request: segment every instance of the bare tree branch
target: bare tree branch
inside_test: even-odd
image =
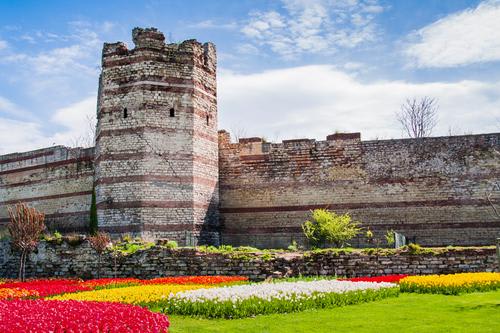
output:
[[[401,106],[401,110],[396,115],[397,119],[408,136],[414,138],[420,138],[430,136],[434,128],[437,124],[437,115],[438,107],[436,99],[425,96],[425,97],[418,99],[417,98],[407,99],[405,103]]]

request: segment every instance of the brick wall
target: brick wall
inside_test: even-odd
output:
[[[500,190],[498,186],[500,173],[500,134],[492,134],[416,139],[361,141],[359,133],[336,134],[328,137],[326,141],[304,140],[288,140],[281,143],[265,143],[259,138],[241,139],[239,143],[229,143],[229,133],[222,131],[219,136],[220,144],[219,152],[222,238],[223,243],[275,248],[288,246],[293,241],[304,242],[300,225],[307,219],[311,209],[328,208],[341,213],[347,212],[375,233],[375,238],[382,242],[386,231],[392,229],[420,244],[430,246],[465,245],[491,245],[500,234],[500,220],[494,209],[500,211]],[[368,245],[363,237],[353,240],[353,245],[360,246]]]
[[[22,200],[31,206],[35,207],[46,214],[46,223],[49,229],[65,232],[74,231],[82,232],[87,230],[89,221],[90,207],[94,173],[93,160],[94,148],[83,149],[78,147],[73,149],[61,146],[52,147],[28,152],[11,154],[0,156],[0,229],[9,221],[7,208]]]
[[[220,254],[198,252],[194,249],[169,250],[157,246],[146,250],[137,252],[131,255],[114,257],[109,253],[104,253],[101,262],[101,277],[125,277],[152,278],[164,276],[203,275],[240,275],[247,276],[254,280],[261,280],[271,276],[296,276],[300,275],[315,276],[333,275],[353,277],[358,276],[371,276],[393,274],[441,274],[462,272],[499,271],[494,248],[439,249],[436,254],[414,255],[408,253],[390,254],[367,254],[362,252],[348,253],[329,252],[325,253],[276,253],[267,258],[258,253]],[[65,243],[59,245],[41,242],[36,253],[31,254],[28,260],[26,269],[28,277],[78,277],[87,278],[96,277],[98,261],[96,253],[86,242],[77,246],[72,246]],[[0,242],[0,278],[12,278],[16,277],[19,254],[12,252],[7,242]]]

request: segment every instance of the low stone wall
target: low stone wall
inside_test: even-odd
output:
[[[498,271],[498,264],[494,247],[482,248],[434,249],[433,253],[421,254],[412,254],[408,252],[391,250],[345,252],[339,251],[263,253],[254,253],[236,252],[227,254],[198,252],[194,249],[181,249],[171,250],[158,246],[126,256],[114,256],[110,253],[103,254],[100,263],[96,253],[87,242],[74,246],[65,243],[59,244],[40,242],[37,252],[30,255],[27,264],[27,277],[74,277],[89,278],[97,276],[97,267],[101,266],[101,277],[127,277],[150,278],[165,276],[200,275],[243,275],[257,281],[270,276],[325,275],[333,275],[353,277],[392,274],[428,274],[485,271]],[[12,251],[8,242],[4,241],[0,243],[0,261],[1,267],[0,278],[12,278],[16,277],[19,254]]]

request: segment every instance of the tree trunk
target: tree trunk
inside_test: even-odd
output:
[[[27,251],[23,249],[24,250],[21,250],[20,264],[19,266],[18,279],[24,282],[25,280],[25,265],[26,261]]]
[[[23,262],[24,250],[21,250],[20,260],[19,264],[18,279],[22,281],[22,268]]]
[[[101,261],[101,254],[99,254],[98,257],[98,263],[97,276],[98,280],[100,277]]]

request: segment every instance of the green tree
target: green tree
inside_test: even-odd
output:
[[[359,223],[352,221],[351,217],[348,213],[340,215],[326,209],[316,209],[311,212],[311,219],[302,224],[302,228],[305,235],[313,247],[323,247],[328,244],[332,244],[337,247],[342,247],[347,244],[348,241],[356,236],[360,232]]]
[[[96,234],[98,230],[98,220],[97,216],[96,197],[95,189],[94,187],[92,194],[92,198],[90,210],[90,217],[89,230],[91,235],[96,235]]]

